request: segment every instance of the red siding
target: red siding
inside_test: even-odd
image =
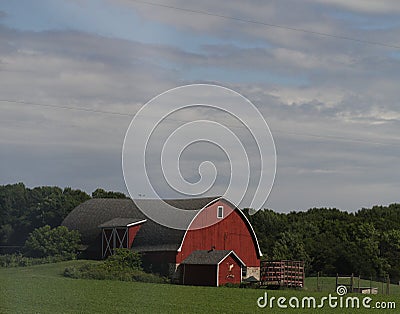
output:
[[[229,283],[241,283],[241,266],[239,262],[234,258],[233,259],[232,254],[227,257],[219,264],[218,283],[219,286]]]
[[[136,225],[129,227],[128,231],[129,239],[128,244],[128,248],[131,248],[133,242],[137,233],[141,227],[141,224],[137,225]]]
[[[219,200],[202,211],[195,219],[187,232],[180,252],[177,253],[176,262],[180,263],[195,250],[210,250],[213,246],[217,250],[233,250],[245,264],[246,266],[257,267],[260,265],[256,243],[252,236],[250,227],[248,227],[243,217],[235,210],[226,202]],[[217,206],[224,206],[224,219],[217,219]],[[210,225],[210,221],[218,221],[217,223]],[[207,227],[201,229],[202,225]]]

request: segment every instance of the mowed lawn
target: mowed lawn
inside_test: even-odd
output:
[[[70,265],[83,263],[86,261],[72,261],[60,263],[17,268],[0,268],[0,313],[284,313],[288,312],[295,313],[398,313],[400,306],[400,294],[387,296],[372,296],[371,306],[377,301],[395,301],[398,308],[393,310],[371,309],[346,309],[342,308],[330,309],[327,304],[323,309],[279,309],[274,302],[274,308],[267,307],[261,309],[257,307],[257,299],[267,291],[269,297],[296,297],[300,299],[306,296],[313,296],[318,300],[329,294],[325,292],[313,292],[311,287],[303,291],[274,291],[258,289],[221,288],[209,287],[196,287],[162,284],[134,283],[130,282],[90,280],[81,280],[65,278],[61,275],[65,267]]]

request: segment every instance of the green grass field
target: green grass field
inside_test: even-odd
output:
[[[321,277],[319,280],[319,285],[320,291],[327,292],[335,291],[336,281],[336,277]],[[360,287],[370,287],[370,286],[378,288],[378,294],[386,293],[386,283],[382,286],[381,282],[370,281],[361,279],[360,282]],[[317,277],[308,277],[305,281],[305,290],[312,291],[317,291]],[[390,294],[396,295],[400,297],[400,286],[391,284],[389,290]],[[358,280],[356,277],[354,280],[354,285],[356,288],[358,284]],[[345,281],[341,279],[340,283],[344,283]]]
[[[276,308],[276,303],[273,309],[267,307],[261,309],[257,307],[257,299],[263,295],[266,290],[258,289],[195,287],[164,284],[156,284],[114,281],[86,280],[64,278],[61,274],[65,267],[75,264],[85,263],[87,261],[72,261],[59,263],[17,268],[0,268],[0,313],[165,313],[318,313],[398,313],[398,309],[392,310],[330,308],[326,305],[323,309],[284,309]],[[283,290],[277,291],[267,291],[269,297],[296,297],[300,299],[305,296],[314,296],[317,300],[328,295],[328,291],[316,292],[312,290],[316,287],[315,278],[308,278],[306,282],[306,288],[302,291]],[[385,295],[372,296],[371,306],[377,301],[395,301],[398,308],[400,308],[400,295]],[[330,286],[334,289],[334,278],[323,278],[326,283],[326,289]],[[399,287],[392,286],[392,291]]]

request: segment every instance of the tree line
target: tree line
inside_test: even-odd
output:
[[[321,272],[326,275],[344,274],[348,275],[352,273],[366,277],[382,277],[389,275],[392,281],[397,283],[400,279],[400,204],[392,204],[388,206],[375,206],[371,208],[365,208],[353,213],[348,212],[333,208],[313,208],[303,212],[277,213],[271,210],[261,210],[248,217],[255,230],[262,251],[267,259],[276,259],[303,260],[306,264],[306,274],[311,275]]]
[[[392,204],[388,206],[375,206],[371,208],[365,208],[353,213],[348,212],[333,208],[313,208],[303,212],[278,213],[269,209],[261,210],[252,215],[248,215],[248,210],[245,211],[256,233],[264,258],[278,260],[282,259],[299,260],[304,260],[306,264],[306,274],[311,275],[321,272],[326,275],[347,274],[352,273],[368,277],[382,277],[388,274],[393,282],[400,281],[400,204]],[[35,229],[47,226],[54,228],[60,225],[69,212],[81,203],[91,198],[127,198],[123,193],[106,191],[102,189],[97,189],[90,195],[83,191],[75,189],[44,186],[31,189],[26,187],[23,183],[0,186],[0,248],[5,248],[22,247],[30,235]]]
[[[39,227],[50,226],[51,228],[58,227],[71,210],[83,202],[91,198],[126,198],[125,194],[118,192],[108,192],[100,188],[95,190],[91,196],[85,192],[78,189],[73,189],[69,187],[63,189],[51,186],[36,187],[32,189],[28,188],[22,183],[13,184],[0,186],[0,246],[4,251],[6,247],[11,249],[23,246],[28,238],[29,234]]]

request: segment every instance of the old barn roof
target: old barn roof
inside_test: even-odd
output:
[[[118,217],[103,223],[97,227],[101,228],[105,228],[122,227],[127,227],[135,225],[146,222],[148,220],[144,219],[143,219],[123,218]]]
[[[116,218],[128,218],[131,220],[147,220],[136,235],[133,248],[139,251],[156,251],[160,250],[164,251],[169,250],[174,251],[178,250],[184,236],[186,229],[199,210],[216,199],[218,199],[214,197],[202,198],[170,200],[165,200],[169,205],[185,210],[179,213],[173,218],[182,226],[182,230],[169,228],[165,226],[161,225],[145,216],[131,199],[91,199],[81,204],[71,211],[69,215],[64,220],[62,224],[72,230],[79,230],[82,236],[82,243],[89,245],[99,240],[101,230],[99,226]],[[147,200],[142,201],[156,210],[165,206],[162,200]]]
[[[222,261],[228,256],[232,254],[233,255],[234,255],[239,262],[244,266],[246,266],[245,265],[241,259],[231,250],[196,250],[191,253],[182,263],[182,264],[191,265],[218,265]]]

